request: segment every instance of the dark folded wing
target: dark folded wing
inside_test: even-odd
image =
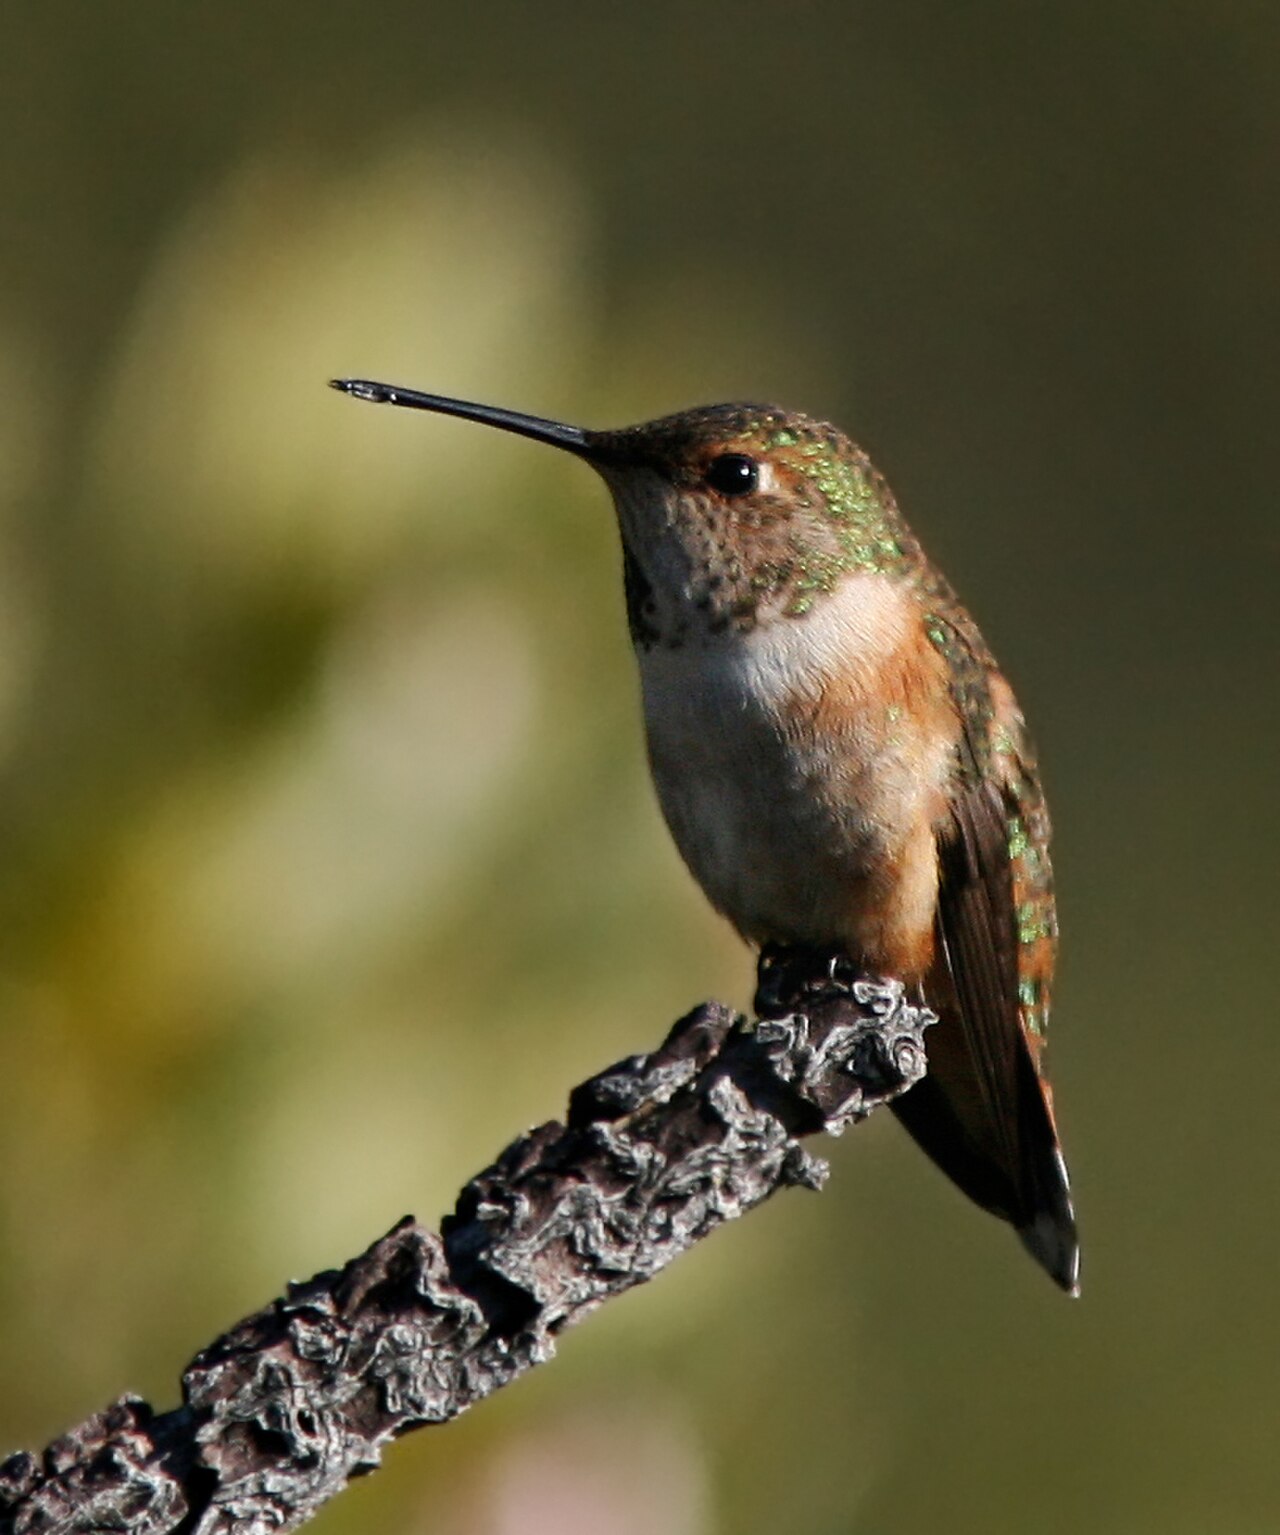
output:
[[[937,953],[926,991],[941,1020],[929,1037],[930,1075],[898,1104],[898,1115],[924,1149],[977,1202],[1014,1223],[1027,1247],[1065,1289],[1077,1288],[1078,1245],[1066,1174],[1055,1129],[1049,1087],[1040,1070],[1056,933],[1047,846],[1048,825],[1034,765],[1016,706],[1001,679],[990,679],[990,707],[970,724],[980,739],[967,741],[945,820],[938,830],[939,896],[936,922]]]

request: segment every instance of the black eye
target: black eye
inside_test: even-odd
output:
[[[706,470],[705,483],[712,489],[726,496],[736,496],[754,491],[758,485],[759,471],[756,461],[743,454],[723,454],[712,460]]]

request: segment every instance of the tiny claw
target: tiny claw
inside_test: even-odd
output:
[[[924,1074],[928,1061],[923,1050],[912,1040],[902,1039],[894,1044],[890,1053],[893,1067],[904,1083]]]

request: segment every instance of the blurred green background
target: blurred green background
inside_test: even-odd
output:
[[[621,1054],[656,1044],[670,1020],[704,995],[749,998],[751,960],[694,889],[666,839],[646,779],[607,495],[580,464],[468,425],[364,408],[323,388],[333,373],[370,375],[606,426],[717,398],[769,398],[839,420],[868,446],[1005,662],[1038,734],[1055,814],[1065,942],[1052,1063],[1085,1241],[1084,1299],[1066,1302],[999,1225],[963,1202],[884,1115],[834,1150],[829,1192],[784,1197],[565,1339],[559,1359],[457,1424],[403,1441],[314,1528],[474,1535],[1065,1531],[1254,1534],[1279,1524],[1276,1101],[1280,1051],[1271,1005],[1277,755],[1274,459],[1280,340],[1280,9],[1252,4],[583,4],[43,4],[0,7],[0,1232],[0,1441],[33,1447],[128,1387],[170,1406],[180,1365],[209,1337],[298,1277],[354,1254],[407,1210],[427,1220],[521,1126],[561,1113],[565,1088]]]

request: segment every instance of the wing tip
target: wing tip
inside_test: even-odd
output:
[[[1042,1209],[1029,1221],[1018,1226],[1018,1234],[1025,1248],[1068,1295],[1077,1299],[1080,1294],[1080,1248],[1073,1216],[1069,1206],[1064,1212]]]

